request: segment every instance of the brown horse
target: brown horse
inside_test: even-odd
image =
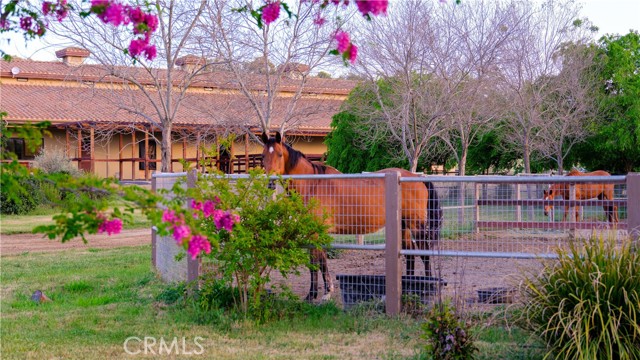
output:
[[[312,198],[316,199],[319,205],[319,215],[323,213],[328,216],[326,222],[330,227],[329,232],[336,234],[363,234],[376,232],[385,226],[384,178],[369,179],[332,179],[292,180],[289,184],[291,190],[295,190],[307,201]],[[430,242],[439,240],[442,217],[442,212],[435,189],[431,183],[406,182],[401,185],[401,211],[403,240],[402,245],[404,249],[429,249]],[[264,144],[263,157],[264,168],[268,174],[290,175],[313,174],[341,174],[337,169],[309,161],[304,154],[288,146],[279,132],[273,137],[269,137],[263,132],[262,139]],[[311,253],[311,262],[319,267],[322,272],[325,288],[324,300],[330,297],[333,287],[328,268],[326,251],[313,249]],[[318,270],[311,269],[311,285],[307,300],[315,299],[318,294]],[[397,172],[404,177],[414,177],[418,176],[406,170],[393,168],[378,171],[377,173]],[[414,274],[414,257],[407,257],[406,267],[408,276]],[[422,257],[427,277],[431,274],[428,255]]]
[[[610,200],[614,199],[614,184],[575,184],[575,196],[576,200],[583,200],[595,198]],[[556,183],[551,185],[549,190],[543,192],[545,200],[550,200],[556,197],[561,197],[567,201],[570,197],[570,185],[567,183]],[[609,222],[614,223],[618,223],[618,210],[616,205],[603,205],[604,212],[607,216]],[[601,170],[585,173],[572,169],[566,176],[610,176],[609,173]],[[546,205],[544,208],[544,213],[547,217],[553,209],[553,205]],[[569,206],[565,206],[563,221],[567,221]],[[575,221],[578,221],[579,210],[576,205],[575,216]]]

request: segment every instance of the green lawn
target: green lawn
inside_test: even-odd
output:
[[[42,206],[37,208],[29,214],[25,215],[0,215],[0,235],[6,235],[24,233],[31,233],[34,228],[39,225],[53,224],[52,217],[58,213],[54,208]],[[150,228],[152,223],[137,211],[133,214],[131,222],[125,222],[123,225],[124,229],[131,229]]]
[[[291,319],[259,325],[249,321],[229,320],[222,323],[207,322],[188,308],[165,304],[157,295],[167,288],[155,276],[150,267],[150,246],[129,248],[32,254],[2,257],[0,302],[1,318],[1,359],[43,358],[78,359],[127,358],[123,344],[131,336],[128,351],[142,351],[144,338],[163,339],[168,346],[176,338],[182,351],[184,337],[186,351],[197,351],[196,340],[204,353],[196,358],[212,359],[429,359],[421,352],[420,322],[408,317],[389,319],[384,316],[369,316],[345,313],[332,305],[318,306]],[[480,359],[540,359],[540,349],[527,347],[529,336],[516,329],[507,332],[502,323],[481,328],[478,344],[481,350]],[[53,301],[36,305],[30,298],[32,293],[39,288]],[[158,345],[149,348],[160,351]]]

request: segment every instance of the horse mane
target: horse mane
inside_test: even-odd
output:
[[[288,164],[287,164],[290,169],[294,168],[302,160],[308,162],[312,167],[315,174],[326,174],[329,169],[335,169],[326,165],[313,162],[308,159],[305,154],[293,148],[287,144],[283,142],[284,147],[287,149],[289,155],[288,158]]]

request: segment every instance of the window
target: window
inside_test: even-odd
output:
[[[149,141],[149,148],[148,157],[151,161],[156,159],[156,153],[157,145],[155,141]],[[145,156],[145,142],[140,142],[139,145],[139,158],[144,160]],[[157,170],[157,162],[149,162],[148,170]],[[145,162],[141,161],[139,164],[139,170],[145,170]]]
[[[3,150],[5,154],[12,153],[15,155],[18,160],[34,160],[35,156],[42,148],[38,148],[35,152],[29,150],[31,149],[26,145],[25,139],[21,138],[6,138],[6,145]]]

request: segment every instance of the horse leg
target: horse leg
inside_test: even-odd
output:
[[[404,220],[402,222],[402,248],[404,249],[415,250],[415,245],[412,241],[410,232],[406,228],[406,224]],[[409,255],[405,257],[406,263],[406,275],[410,276],[414,275],[415,269],[415,256]]]
[[[423,250],[429,250],[430,246],[429,242],[436,236],[430,228],[427,228],[427,223],[421,223],[416,230],[412,232],[418,249]],[[430,256],[421,256],[424,265],[425,271],[425,276],[429,277],[431,276],[430,261]]]
[[[322,250],[318,250],[319,254],[318,255],[320,262],[320,269],[322,273],[323,280],[325,293],[322,298],[323,301],[329,301],[334,290],[334,288],[330,274],[328,268],[328,257],[326,251]]]
[[[318,266],[320,261],[319,250],[315,249],[310,250],[311,263],[312,267],[310,269],[310,289],[308,294],[304,300],[310,302],[317,298],[318,292],[318,271],[316,267]]]

